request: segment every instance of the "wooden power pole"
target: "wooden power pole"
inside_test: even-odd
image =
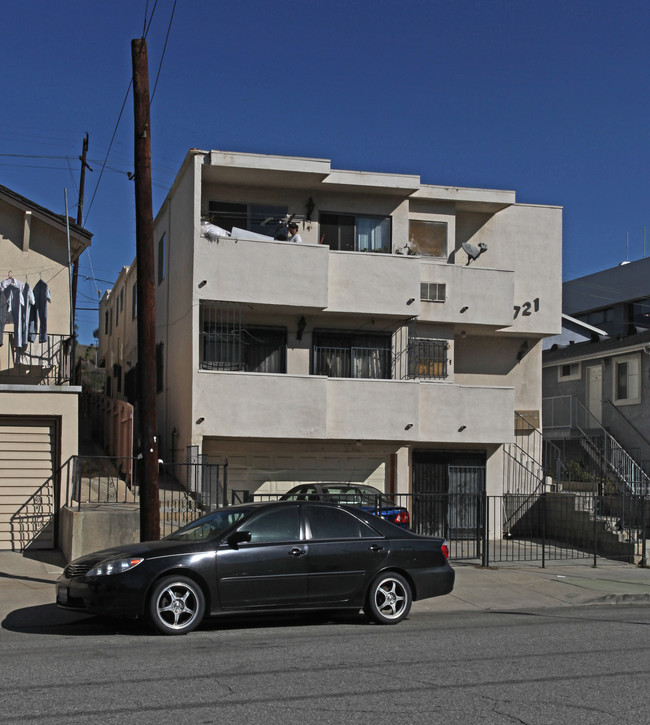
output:
[[[155,297],[155,278],[151,173],[150,108],[147,48],[145,38],[132,40],[133,93],[134,99],[134,169],[136,225],[137,295],[137,327],[138,341],[137,396],[141,455],[139,470],[140,500],[140,541],[160,539],[160,524],[158,474],[158,449],[156,411]]]
[[[86,157],[88,149],[89,139],[87,132],[83,141],[82,154],[79,158],[81,166],[78,203],[76,221],[77,226],[81,227],[83,222],[83,205],[84,197],[85,175],[86,168],[92,171],[86,161]],[[78,254],[73,263],[72,286],[72,302],[73,324],[73,335],[74,333],[74,323],[76,320],[76,305],[79,262],[79,256]]]

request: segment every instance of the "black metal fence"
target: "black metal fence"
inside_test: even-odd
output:
[[[455,492],[440,493],[384,494],[375,501],[364,499],[363,507],[377,514],[390,503],[409,510],[411,531],[419,534],[444,537],[448,542],[452,560],[471,560],[485,566],[506,562],[541,562],[542,567],[549,560],[610,558],[632,563],[647,563],[647,537],[650,530],[650,498],[642,495],[567,492],[515,493],[490,497],[456,481]],[[136,472],[132,480],[137,482],[137,459],[71,457],[11,519],[17,547],[24,551],[39,535],[43,539],[56,514],[59,503],[79,509],[89,504],[139,504],[138,483],[129,484],[126,477],[131,465]],[[160,464],[159,483],[161,535],[166,535],[217,507],[255,500],[273,500],[278,495],[254,496],[247,490],[228,490],[227,463],[214,464],[201,457],[182,463]]]
[[[545,492],[533,495],[521,494],[508,494],[500,496],[487,496],[483,494],[439,494],[396,497],[397,501],[411,510],[411,528],[416,533],[443,536],[448,540],[452,560],[475,560],[484,566],[511,561],[539,561],[543,567],[548,560],[575,559],[595,559],[602,557],[633,563],[647,562],[646,545],[650,522],[650,498],[623,494],[605,495]]]
[[[572,559],[596,560],[600,557],[634,563],[647,561],[646,551],[647,537],[650,530],[650,497],[620,494],[608,495],[545,492],[533,494],[509,494],[498,496],[487,496],[483,493],[438,493],[382,495],[373,502],[366,499],[364,508],[378,514],[388,501],[409,511],[411,532],[423,535],[443,537],[448,541],[451,560],[475,561],[484,566],[508,562],[540,562],[543,567],[546,561]],[[254,500],[265,501],[279,499],[279,494],[255,495]],[[341,499],[341,503],[355,503]]]
[[[165,536],[201,516],[221,506],[229,504],[227,482],[227,463],[220,464],[208,463],[201,456],[200,460],[173,464],[159,463],[160,536]],[[140,497],[138,466],[140,462],[138,458],[98,457],[78,457],[71,458],[61,470],[61,481],[64,505],[79,509],[90,504],[128,504],[139,505]]]

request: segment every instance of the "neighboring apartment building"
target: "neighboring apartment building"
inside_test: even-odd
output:
[[[650,474],[650,304],[650,257],[563,283],[563,310],[574,323],[581,323],[586,332],[586,342],[573,342],[566,337],[566,323],[563,335],[546,339],[543,357],[544,427],[550,433],[568,429],[567,416],[582,416],[584,428],[595,428],[600,425]]]
[[[191,150],[155,219],[158,419],[161,458],[177,462],[198,454],[214,462],[228,461],[228,488],[243,494],[284,491],[302,481],[365,481],[390,492],[488,489],[491,494],[503,492],[503,445],[515,441],[515,411],[537,423],[541,408],[541,339],[561,331],[561,208],[516,203],[515,192],[424,185],[418,176],[334,170],[328,160]],[[100,308],[100,357],[107,365],[110,395],[127,398],[127,376],[135,361],[134,286],[125,269]],[[299,223],[300,244],[282,240],[288,217]]]
[[[71,222],[69,227],[70,247],[68,252],[68,236],[65,217],[54,213],[5,187],[0,187],[0,257],[2,261],[0,307],[0,549],[22,548],[26,542],[33,546],[52,546],[54,532],[52,517],[60,503],[51,478],[61,463],[77,453],[79,388],[70,385],[72,369],[72,350],[69,261],[75,259],[90,243],[92,234]]]

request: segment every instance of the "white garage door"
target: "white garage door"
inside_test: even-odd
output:
[[[31,419],[4,417],[0,419],[0,549],[22,549],[28,545],[32,548],[53,548],[54,493],[52,483],[42,486],[53,475],[55,452],[55,423],[50,419]]]
[[[283,493],[299,483],[332,481],[366,483],[384,491],[386,486],[386,474],[388,457],[392,451],[378,449],[358,451],[345,447],[328,446],[329,450],[317,450],[313,447],[296,444],[269,444],[230,442],[203,439],[203,453],[209,455],[214,462],[228,459],[228,490],[233,491],[247,491],[251,493]]]

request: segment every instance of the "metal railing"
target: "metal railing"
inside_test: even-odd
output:
[[[391,352],[390,348],[372,347],[341,347],[315,346],[313,352],[313,370],[315,375],[324,375],[329,377],[352,378],[391,379]]]
[[[61,471],[67,464],[69,459],[62,467],[44,482],[10,518],[11,541],[13,551],[23,551],[32,546],[40,548],[51,549],[56,547],[56,532],[54,528],[55,517],[57,510],[55,491],[57,487],[56,483]]]
[[[15,337],[13,332],[8,332],[9,344],[0,349],[4,358],[0,362],[0,376],[5,377],[17,378],[20,384],[50,385],[61,385],[72,381],[72,348],[73,339],[70,335],[48,334],[45,340],[41,341],[37,339],[17,349],[14,348]]]
[[[554,437],[568,439],[575,437],[580,438],[582,451],[595,465],[597,471],[595,475],[599,482],[609,479],[614,482],[620,493],[643,494],[650,494],[650,478],[639,463],[634,458],[602,425],[598,419],[576,398],[569,395],[543,399],[543,420],[545,429],[553,432]]]

